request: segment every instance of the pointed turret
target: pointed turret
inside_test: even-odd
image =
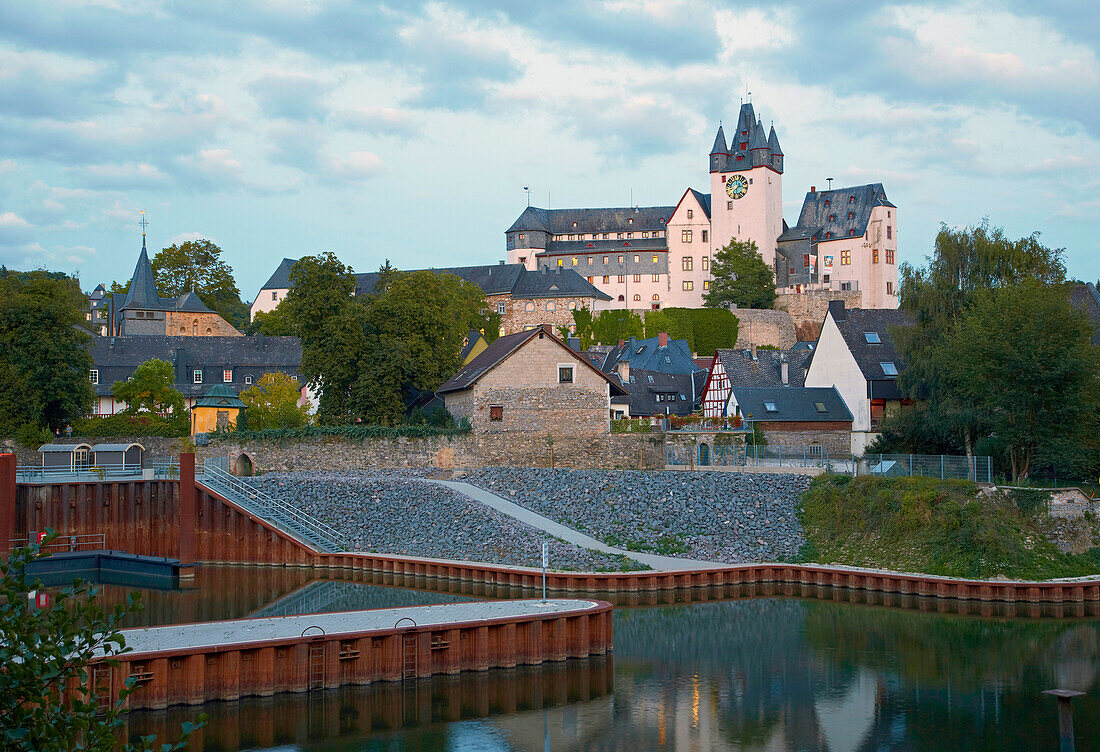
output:
[[[731,152],[737,151],[746,152],[749,147],[749,143],[755,129],[756,120],[754,111],[751,103],[742,103],[739,114],[737,128],[731,147]]]
[[[720,124],[710,155],[710,173],[718,172],[724,169],[729,156],[729,150],[727,146],[724,131]]]
[[[765,149],[769,148],[767,139],[761,123],[757,122],[753,129],[749,147],[750,150]]]
[[[768,143],[771,154],[771,166],[780,173],[784,172],[783,159],[783,155],[775,129],[773,124],[768,137]]]
[[[121,309],[157,309],[159,305],[159,296],[156,288],[155,279],[145,244],[145,238],[143,233],[143,245]]]

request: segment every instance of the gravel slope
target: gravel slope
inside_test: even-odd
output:
[[[443,487],[412,479],[427,472],[414,471],[382,471],[308,472],[275,473],[247,479],[250,484],[268,494],[286,500],[343,532],[353,549],[373,552],[540,567],[543,535],[538,530]],[[551,568],[588,571],[634,569],[641,566],[625,558],[611,557],[551,538],[549,542]]]
[[[555,470],[522,468],[485,468],[470,472],[463,480],[500,495],[541,514],[585,532],[609,544],[642,551],[650,547],[660,553],[731,563],[771,561],[794,555],[805,540],[795,510],[811,478],[801,475],[666,471]]]

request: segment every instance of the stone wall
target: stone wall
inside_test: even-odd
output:
[[[783,310],[753,309],[737,309],[733,311],[738,320],[738,334],[736,349],[748,349],[750,344],[774,346],[782,350],[788,349],[798,341],[795,324],[790,314]]]
[[[167,312],[164,333],[170,336],[242,336],[241,333],[216,313],[206,313],[175,311]]]
[[[509,295],[489,295],[487,299],[491,311],[497,311],[499,303],[505,303],[505,312],[502,316],[501,327],[506,335],[544,324],[554,325],[556,334],[558,326],[574,326],[573,311],[580,308],[593,308],[595,300],[589,297],[542,298],[530,299],[513,298]],[[527,310],[529,303],[532,310]]]
[[[553,467],[574,468],[663,468],[665,461],[665,439],[663,434],[609,434],[593,436],[563,435],[551,436],[552,446],[545,435],[473,434],[449,437],[356,440],[332,437],[286,442],[220,442],[197,448],[197,463],[207,458],[226,458],[233,467],[242,454],[248,457],[255,473],[313,470],[332,471],[336,470],[404,467],[473,468],[487,466],[550,467],[553,454]]]
[[[810,290],[800,293],[784,293],[778,294],[774,305],[776,309],[787,311],[793,320],[798,341],[812,341],[817,339],[831,300],[844,300],[846,308],[859,308],[862,304],[862,295],[860,291],[818,290]]]
[[[850,424],[778,423],[758,423],[767,441],[769,447],[782,447],[800,451],[813,444],[821,445],[824,452],[836,456],[851,454],[851,439]]]

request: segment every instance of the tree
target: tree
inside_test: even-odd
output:
[[[1100,397],[1097,375],[1100,359],[1090,343],[1091,326],[1084,314],[1072,307],[1062,289],[1029,278],[1019,284],[975,291],[973,300],[943,344],[941,361],[947,370],[943,377],[955,403],[968,405],[982,416],[991,434],[1005,445],[1014,482],[1027,479],[1035,459],[1063,456],[1094,433]]]
[[[271,372],[263,375],[258,382],[240,394],[240,398],[247,407],[246,413],[249,430],[293,428],[305,425],[308,420],[308,406],[299,406],[301,384],[282,372]]]
[[[914,325],[893,332],[894,341],[905,367],[899,379],[899,386],[907,397],[928,402],[924,416],[925,446],[935,443],[934,436],[947,439],[939,451],[964,451],[969,457],[979,437],[988,435],[989,428],[984,411],[967,399],[947,377],[953,372],[953,353],[943,347],[978,294],[993,289],[1016,285],[1029,278],[1048,285],[1061,283],[1065,272],[1061,249],[1049,249],[1038,243],[1038,233],[1013,241],[1005,237],[1002,230],[983,221],[978,227],[956,229],[942,225],[926,268],[916,268],[904,263],[899,269],[899,297],[901,308],[910,313]]]
[[[248,308],[241,300],[231,267],[220,258],[223,250],[209,240],[199,239],[169,246],[158,252],[151,262],[159,294],[164,297],[177,297],[193,289],[206,305],[236,327],[243,328],[248,324]]]
[[[261,334],[268,336],[296,336],[297,332],[294,320],[290,314],[289,308],[284,308],[281,301],[274,309],[266,312],[260,311],[256,313],[246,330],[246,334],[251,336]]]
[[[771,308],[776,297],[774,274],[761,257],[754,241],[740,241],[731,239],[730,243],[715,253],[711,266],[712,279],[709,291],[704,294],[704,306],[714,308],[728,307],[732,303],[745,308]]]
[[[26,426],[37,426],[58,429],[89,412],[95,396],[88,374],[94,364],[87,348],[91,338],[84,329],[84,297],[76,281],[66,276],[40,271],[21,273],[0,269],[0,431],[9,435]]]
[[[174,367],[172,363],[154,358],[144,362],[137,367],[129,379],[115,382],[112,386],[112,392],[116,399],[125,402],[127,406],[124,412],[132,414],[142,412],[148,412],[164,415],[170,414],[179,415],[185,411],[183,394],[174,387]]]
[[[101,709],[97,697],[68,696],[65,689],[72,684],[89,686],[89,663],[97,654],[104,654],[110,665],[118,665],[114,657],[128,651],[119,629],[123,619],[141,608],[137,594],[128,595],[125,603],[108,610],[98,604],[96,588],[78,580],[72,587],[56,593],[51,606],[35,608],[29,592],[39,588],[38,582],[28,587],[23,574],[28,564],[44,556],[38,544],[16,549],[0,568],[0,664],[5,668],[0,674],[0,747],[15,752],[67,752],[71,750],[96,750],[107,752],[117,749],[116,730],[123,724],[123,699],[133,691],[133,679],[128,680],[126,686]],[[180,742],[155,747],[161,752],[186,749],[186,737],[205,722],[202,718],[198,725],[184,723]],[[144,737],[137,746],[125,745],[124,750],[154,750],[154,737]]]

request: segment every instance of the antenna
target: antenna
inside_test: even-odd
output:
[[[827,177],[826,179],[828,183],[828,189],[831,190],[831,183],[835,179],[831,177]]]
[[[527,206],[530,207],[530,187],[525,185],[523,188],[527,195]]]

